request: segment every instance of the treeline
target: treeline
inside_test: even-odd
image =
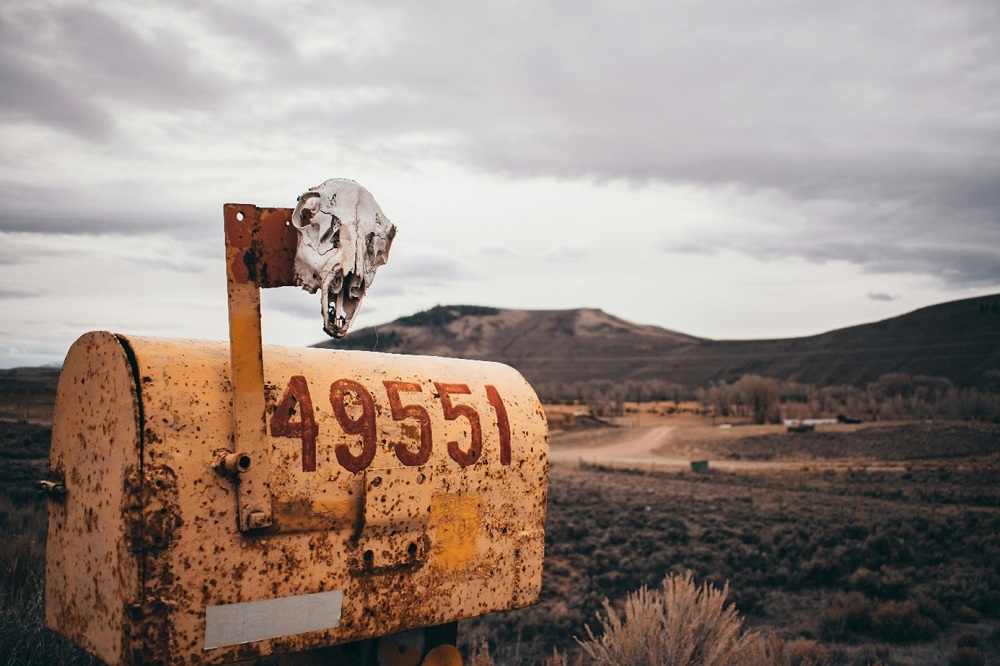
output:
[[[586,405],[596,417],[624,415],[626,403],[671,401],[675,404],[697,402],[701,413],[722,418],[746,418],[755,423],[780,423],[783,419],[834,418],[839,416],[870,421],[944,418],[960,420],[1000,422],[1000,388],[958,387],[947,378],[891,372],[864,386],[840,385],[823,387],[749,374],[731,382],[722,381],[705,387],[689,387],[659,379],[618,382],[599,380],[571,382],[542,382],[534,385],[543,402]]]

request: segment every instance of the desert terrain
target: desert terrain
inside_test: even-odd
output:
[[[787,643],[796,663],[869,664],[997,663],[1000,650],[1000,427],[995,425],[916,422],[818,426],[813,433],[789,434],[786,427],[721,424],[693,416],[670,418],[640,411],[621,426],[553,432],[543,592],[539,605],[462,622],[460,631],[467,648],[487,640],[497,664],[539,663],[556,648],[575,657],[586,625],[597,628],[596,615],[605,597],[616,605],[641,585],[656,586],[668,573],[687,571],[728,591],[749,628],[773,632]],[[30,486],[46,467],[49,430],[43,423],[1,422],[0,566],[0,663],[90,663],[88,657],[41,627],[45,505]],[[708,461],[708,472],[692,472],[691,461]]]
[[[556,648],[578,655],[575,639],[585,637],[584,624],[594,627],[604,597],[619,605],[627,594],[643,585],[656,586],[667,573],[692,570],[697,579],[730,586],[730,596],[751,629],[773,632],[787,642],[793,663],[869,664],[998,663],[1000,648],[1000,428],[994,425],[923,422],[819,425],[813,433],[791,434],[786,426],[712,425],[706,418],[669,419],[643,413],[628,426],[553,433],[544,585],[540,605],[465,622],[470,640],[488,640],[499,663],[534,663]],[[708,472],[691,472],[691,461],[708,461]]]
[[[972,371],[980,388],[965,388],[961,376],[879,375],[877,381],[854,385],[806,385],[774,365],[774,380],[744,374],[760,350],[702,370],[709,384],[686,386],[659,379],[629,379],[628,362],[651,368],[650,356],[667,358],[664,346],[688,347],[700,341],[611,319],[593,310],[520,316],[518,334],[497,328],[515,314],[457,308],[432,311],[400,324],[395,337],[425,342],[433,352],[454,350],[465,339],[470,356],[510,361],[527,375],[548,378],[534,388],[553,402],[545,407],[552,430],[544,582],[538,605],[461,622],[466,649],[487,641],[497,664],[538,664],[556,648],[574,659],[605,598],[615,607],[640,586],[656,586],[670,573],[691,571],[697,581],[725,587],[748,627],[785,641],[788,664],[998,664],[1000,651],[1000,413],[995,384],[997,316],[988,298],[946,306],[960,324],[985,329]],[[0,664],[91,663],[86,655],[42,627],[45,505],[32,486],[46,471],[57,369],[24,368],[0,371]],[[795,343],[813,353],[836,353],[834,338],[866,343],[869,349],[893,347],[892,331],[936,341],[936,310]],[[566,361],[543,347],[571,339],[582,363]],[[823,418],[810,432],[792,433],[779,419]],[[754,387],[769,388],[770,412],[753,410]],[[836,380],[881,372],[860,364]],[[864,423],[830,423],[840,413],[863,419]],[[945,371],[913,362],[913,371]],[[709,363],[703,349],[688,361]],[[491,351],[481,344],[514,340]],[[612,366],[620,375],[600,374]]]

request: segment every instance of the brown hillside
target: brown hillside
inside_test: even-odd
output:
[[[527,311],[471,306],[440,306],[373,328],[362,329],[341,340],[324,341],[316,347],[362,349],[402,353],[494,360],[513,365],[532,382],[601,379],[616,381],[653,378],[695,386],[752,373],[822,385],[863,384],[891,372],[943,376],[962,386],[1000,386],[1000,294],[951,302],[922,309],[884,321],[842,329],[810,337],[768,340],[718,341],[698,338],[658,327],[635,324],[594,309]]]

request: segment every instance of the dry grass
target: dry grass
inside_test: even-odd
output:
[[[598,637],[587,627],[588,640],[579,643],[594,664],[613,666],[640,666],[653,665],[676,666],[758,664],[762,652],[759,634],[743,631],[742,620],[732,604],[727,605],[728,583],[721,591],[706,583],[696,586],[691,572],[667,576],[659,589],[649,589],[644,586],[626,598],[622,617],[605,598],[604,605],[605,616],[598,615],[603,633]]]
[[[468,666],[496,666],[497,662],[492,657],[488,641],[482,640],[473,644],[467,662]],[[571,663],[568,656],[557,649],[553,649],[552,655],[542,661],[540,666],[572,666],[581,666],[583,662],[579,657]],[[515,656],[512,660],[508,654],[507,658],[499,657],[502,664],[520,664],[525,662]]]
[[[44,604],[44,524],[45,520],[44,505],[30,500],[11,500],[5,492],[0,494],[0,665],[65,664],[97,664],[90,657],[61,637],[43,628]]]
[[[750,628],[774,631],[787,642],[771,663],[802,664],[822,662],[859,666],[878,661],[900,665],[946,663],[955,651],[954,638],[971,626],[981,637],[981,650],[991,664],[1000,664],[1000,639],[987,638],[1000,617],[1000,491],[996,484],[997,427],[920,423],[894,428],[874,427],[786,438],[798,447],[781,455],[811,458],[848,452],[868,458],[855,469],[852,458],[838,471],[817,468],[752,474],[576,469],[570,465],[554,466],[550,477],[544,579],[540,605],[468,621],[465,630],[489,640],[498,663],[541,663],[557,646],[573,659],[583,651],[573,641],[609,598],[620,613],[625,596],[644,585],[657,588],[667,574],[692,570],[696,580],[730,586],[730,597]],[[587,433],[559,434],[553,450],[569,441],[581,446],[607,445]],[[870,462],[905,458],[897,473],[873,469]],[[507,648],[520,640],[522,660],[501,660]],[[744,455],[764,437],[731,444]],[[936,626],[915,642],[909,624],[930,629],[929,619]]]

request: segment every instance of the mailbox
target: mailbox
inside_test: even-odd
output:
[[[52,481],[65,486],[65,497],[50,504],[45,622],[109,663],[218,663],[353,641],[534,603],[541,588],[547,469],[547,428],[542,408],[526,380],[507,366],[485,362],[318,349],[264,348],[267,478],[254,490],[272,510],[272,524],[258,530],[239,530],[237,479],[256,452],[234,451],[228,344],[132,337],[99,332],[86,334],[69,350],[59,383],[51,456]]]
[[[320,648],[339,649],[359,657],[335,662],[369,664],[391,652],[411,664],[437,642],[453,641],[456,620],[535,603],[541,588],[548,467],[548,432],[543,410],[531,387],[514,369],[492,362],[260,345],[259,288],[290,285],[295,239],[290,210],[230,204],[225,207],[230,343],[148,338],[95,332],[84,335],[69,349],[59,381],[48,478],[42,484],[50,493],[46,574],[46,624],[109,663],[176,664],[228,663]],[[379,645],[365,639],[391,636],[397,641]],[[333,324],[342,328],[340,295]],[[389,242],[395,229],[379,218]]]

